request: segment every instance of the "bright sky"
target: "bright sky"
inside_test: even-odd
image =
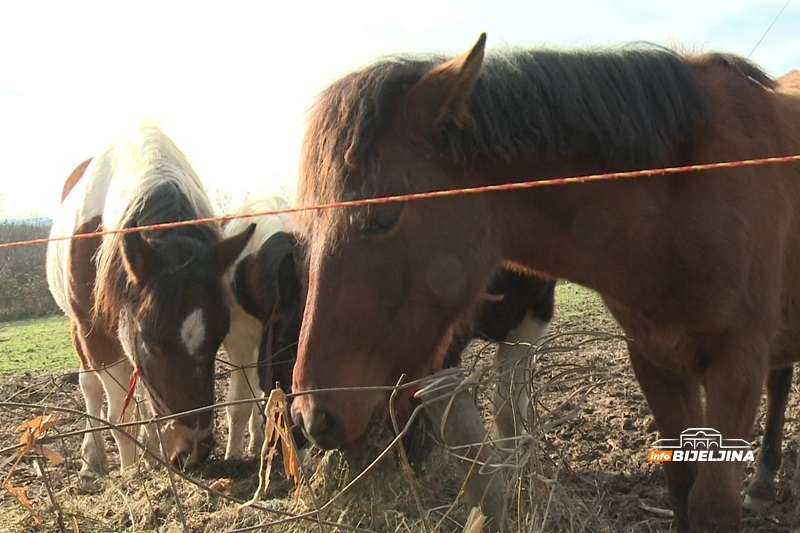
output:
[[[0,217],[51,215],[58,203],[63,182],[77,164],[106,147],[120,132],[144,118],[156,119],[185,152],[212,194],[227,193],[235,203],[244,192],[280,192],[292,196],[305,114],[316,94],[334,79],[382,55],[399,52],[441,52],[455,55],[469,48],[483,30],[488,33],[488,47],[529,46],[585,47],[643,40],[664,44],[677,43],[748,56],[787,1],[783,0],[662,1],[620,0],[599,1],[467,0],[341,0],[278,2],[138,0],[134,2],[69,0],[48,1],[0,0]],[[792,0],[751,57],[774,77],[800,66],[800,0]]]

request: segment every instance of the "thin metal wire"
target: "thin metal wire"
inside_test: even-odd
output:
[[[800,154],[792,155],[721,162],[618,172],[593,174],[580,176],[528,181],[433,191],[329,203],[310,206],[279,209],[239,214],[233,214],[181,221],[94,232],[62,237],[34,239],[0,244],[1,249],[58,241],[94,238],[110,234],[124,234],[148,230],[160,230],[177,227],[220,222],[241,218],[294,213],[413,201],[427,199],[493,192],[528,189],[538,187],[583,183],[616,179],[636,178],[680,173],[733,168],[800,161]]]

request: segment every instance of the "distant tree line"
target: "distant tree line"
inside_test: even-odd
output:
[[[46,278],[45,265],[46,244],[37,244],[10,248],[0,249],[0,321],[4,321],[56,313],[60,312],[49,291]],[[0,243],[14,242],[47,237],[50,229],[50,221],[36,220],[32,221],[0,221]]]

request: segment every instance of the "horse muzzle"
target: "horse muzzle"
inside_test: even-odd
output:
[[[361,437],[365,432],[373,415],[382,405],[385,398],[383,394],[365,391],[345,392],[347,391],[326,391],[325,393],[311,394],[297,396],[292,403],[291,410],[293,422],[302,429],[304,435],[314,444],[324,450],[342,448]]]
[[[300,426],[305,436],[315,445],[324,450],[339,448],[343,446],[345,442],[345,427],[342,418],[326,409],[318,408],[311,409],[307,417],[303,417],[299,409],[292,408],[292,417],[295,423]]]
[[[182,469],[188,469],[196,466],[205,461],[213,449],[215,444],[213,433],[213,418],[210,424],[200,430],[185,425],[177,420],[173,422],[170,429],[172,445],[170,456],[170,462],[176,467]]]

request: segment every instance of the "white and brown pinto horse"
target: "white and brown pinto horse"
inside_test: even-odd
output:
[[[263,396],[261,391],[270,391],[277,381],[287,393],[291,392],[291,382],[304,299],[301,277],[302,271],[302,247],[298,244],[296,224],[288,213],[234,219],[224,225],[223,232],[225,236],[234,236],[247,228],[249,224],[255,224],[255,232],[226,277],[226,282],[231,288],[234,298],[231,310],[231,329],[223,342],[230,361],[235,368],[232,372],[228,397],[229,402]],[[263,436],[263,418],[258,403],[229,405],[227,415],[229,432],[225,459],[239,456],[243,450],[245,427],[249,423],[250,440],[247,449],[249,454],[258,450]],[[276,197],[257,197],[246,201],[234,214],[261,213],[289,207],[283,199]]]
[[[47,272],[50,289],[58,305],[70,318],[73,344],[80,359],[80,386],[89,416],[100,417],[104,390],[108,403],[106,418],[113,423],[131,420],[131,409],[121,413],[131,374],[136,367],[155,415],[173,415],[214,404],[214,365],[216,353],[229,328],[228,289],[222,282],[223,274],[243,249],[252,230],[224,239],[216,223],[128,233],[108,233],[100,237],[52,241],[47,250]],[[68,179],[51,234],[52,238],[76,236],[97,231],[112,231],[146,225],[213,217],[213,210],[202,185],[185,156],[157,126],[144,122],[134,134],[78,167]],[[187,467],[198,463],[207,456],[213,445],[213,412],[207,411],[177,418],[166,425],[169,458]],[[104,474],[108,471],[106,452],[99,432],[86,434],[82,447],[83,466],[81,479],[90,480],[93,473]],[[114,432],[123,471],[135,460],[135,443],[120,432]],[[87,419],[88,429],[99,425],[94,418]]]

